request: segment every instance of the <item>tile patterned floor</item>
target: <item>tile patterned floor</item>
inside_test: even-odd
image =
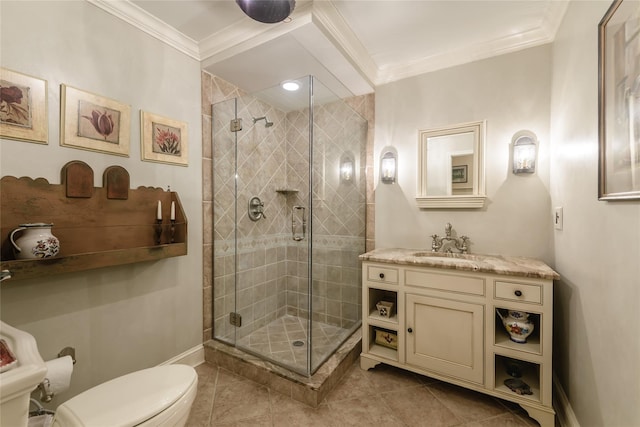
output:
[[[382,426],[386,427],[449,426],[482,427],[528,427],[539,426],[520,407],[508,402],[385,365],[380,365],[368,371],[362,371],[357,361],[319,407],[313,408],[221,368],[208,364],[200,365],[197,369],[199,377],[198,392],[187,423],[187,427],[234,426],[308,427],[319,426]]]
[[[297,369],[306,372],[307,366],[307,335],[308,323],[307,319],[290,315],[286,315],[277,319],[239,340],[237,344],[239,348],[246,348],[256,353],[264,356],[274,361]],[[319,364],[335,350],[335,343],[339,343],[349,336],[352,331],[320,322],[314,321],[312,325],[312,336],[313,344],[312,363]],[[302,346],[294,346],[296,341],[303,344]]]

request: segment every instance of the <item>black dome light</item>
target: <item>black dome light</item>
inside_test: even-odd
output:
[[[285,19],[292,13],[295,6],[295,0],[236,0],[236,2],[246,15],[257,21],[265,23],[275,23],[283,21]]]

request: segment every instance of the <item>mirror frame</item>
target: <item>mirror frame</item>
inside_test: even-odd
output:
[[[486,121],[483,120],[419,131],[418,146],[418,177],[416,201],[419,208],[428,209],[455,208],[482,208],[486,199],[485,188],[485,165],[484,158]],[[429,137],[438,137],[473,132],[474,138],[474,150],[472,179],[474,183],[474,190],[472,195],[446,195],[430,196],[426,194],[427,184],[427,142]]]

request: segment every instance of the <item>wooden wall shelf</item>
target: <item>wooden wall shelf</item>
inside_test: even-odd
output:
[[[18,178],[6,176],[0,180],[0,234],[2,241],[0,256],[0,269],[11,271],[12,280],[24,279],[162,259],[187,254],[187,221],[177,193],[157,188],[144,187],[128,190],[128,172],[119,166],[108,168],[105,173],[103,187],[93,187],[93,170],[83,162],[73,161],[62,168],[62,185],[50,184],[46,179]],[[38,222],[53,223],[52,233],[60,240],[60,251],[56,257],[32,260],[16,260],[9,237],[10,232],[21,224]],[[158,200],[162,205],[161,241],[156,240],[157,221],[156,216]],[[175,203],[175,222],[172,226],[170,219],[171,202]]]

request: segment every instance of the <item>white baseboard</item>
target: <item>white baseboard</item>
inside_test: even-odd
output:
[[[561,427],[580,427],[578,421],[567,397],[554,371],[553,376],[553,406],[555,410]]]
[[[195,367],[205,362],[204,356],[205,358],[204,348],[202,344],[196,346],[166,361],[159,364],[159,366],[171,364],[183,364]]]

